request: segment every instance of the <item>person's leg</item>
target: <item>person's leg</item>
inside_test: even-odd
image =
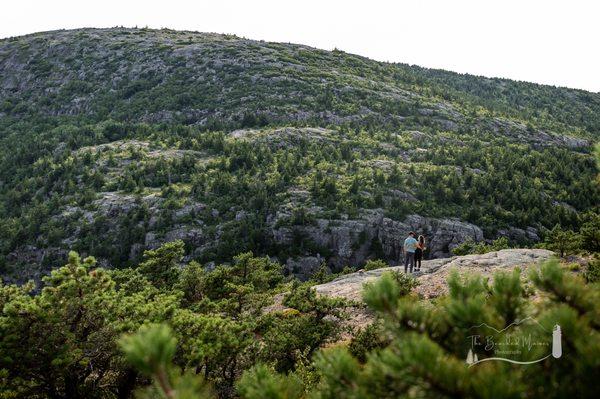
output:
[[[415,260],[415,254],[413,253],[409,253],[410,268],[410,272],[412,273],[414,268]]]
[[[405,251],[404,254],[404,272],[407,273],[408,266],[409,262],[409,253]]]

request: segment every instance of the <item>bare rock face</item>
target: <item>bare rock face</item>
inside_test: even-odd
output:
[[[472,224],[461,221],[457,219],[442,219],[428,218],[417,215],[410,215],[403,222],[399,222],[386,218],[382,219],[382,229],[380,230],[379,237],[386,255],[393,255],[395,259],[399,259],[403,242],[411,230],[426,237],[428,252],[427,257],[432,259],[450,256],[452,250],[461,243],[470,239],[476,242],[483,240],[483,233],[480,228]]]
[[[447,293],[448,289],[446,281],[451,270],[455,270],[462,274],[468,272],[477,272],[487,276],[498,270],[512,270],[516,268],[523,270],[530,266],[535,265],[554,256],[553,252],[541,249],[507,249],[484,254],[470,255],[441,259],[436,259],[423,262],[422,272],[415,275],[420,284],[416,289],[417,293],[426,298],[431,298]],[[323,295],[344,298],[355,301],[360,301],[363,285],[368,282],[373,281],[388,271],[403,271],[403,267],[396,266],[367,271],[361,271],[343,276],[328,283],[315,286],[316,291]]]
[[[31,245],[24,245],[7,255],[7,260],[9,263],[21,266],[15,269],[13,273],[9,273],[6,277],[0,279],[1,283],[3,279],[6,284],[27,282],[29,280],[40,281],[42,277],[48,274],[52,265],[56,263],[63,264],[67,261],[68,250],[55,247],[41,248]],[[22,267],[22,265],[27,265],[27,267]]]
[[[143,203],[149,206],[151,211],[155,211],[163,200],[159,197],[155,195],[148,195],[141,198],[139,204],[136,196],[132,195],[123,194],[116,192],[104,192],[100,194],[100,197],[94,203],[100,213],[109,218],[113,218],[127,213],[138,207]]]
[[[544,146],[555,145],[575,149],[589,146],[590,142],[585,139],[576,137],[557,135],[541,130],[529,129],[524,123],[502,118],[494,118],[490,120],[480,121],[481,125],[498,133],[518,140],[532,143],[538,146]]]
[[[385,217],[381,209],[364,210],[358,219],[348,220],[332,220],[318,219],[313,225],[283,227],[273,228],[272,235],[275,242],[284,245],[291,245],[295,236],[299,235],[311,240],[316,246],[332,254],[327,260],[329,265],[335,270],[339,270],[348,265],[355,266],[362,265],[367,259],[380,258],[386,259],[392,264],[396,264],[400,261],[402,248],[404,240],[410,231],[425,235],[428,249],[426,253],[426,258],[438,258],[450,256],[451,250],[458,245],[466,240],[479,241],[483,240],[483,233],[480,228],[472,224],[453,219],[442,219],[428,218],[417,215],[410,215],[403,221],[398,221]],[[307,274],[300,266],[296,265],[299,274]]]
[[[285,266],[287,273],[293,274],[299,278],[305,280],[318,271],[325,259],[318,255],[316,256],[311,256],[296,258],[289,258],[286,263]]]
[[[537,229],[533,227],[529,227],[525,230],[513,227],[506,229],[502,229],[497,231],[497,235],[501,237],[505,237],[514,242],[523,243],[532,243],[539,242],[540,240],[539,234]]]

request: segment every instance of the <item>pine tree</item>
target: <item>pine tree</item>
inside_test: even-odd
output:
[[[566,256],[569,253],[576,247],[579,240],[579,236],[574,232],[570,230],[563,230],[560,225],[556,224],[551,231],[549,231],[545,238],[545,244],[548,249],[555,251],[562,257]]]
[[[143,274],[154,284],[158,287],[162,287],[166,286],[171,287],[177,281],[179,272],[177,265],[181,260],[184,254],[184,243],[180,240],[164,244],[156,250],[149,250],[144,252],[144,261],[139,266],[139,271]]]
[[[150,324],[142,326],[136,334],[122,337],[119,343],[129,362],[136,367],[139,371],[153,379],[154,385],[140,390],[136,397],[149,399],[159,397],[165,397],[169,399],[207,399],[213,397],[211,390],[203,380],[195,374],[188,372],[183,374],[171,363],[175,353],[177,342],[168,326],[161,324]]]
[[[290,394],[284,389],[297,377],[293,375],[273,377],[265,376],[265,369],[256,368],[248,372],[240,382],[239,392],[247,399],[259,398],[253,393],[261,391],[260,386],[268,386],[273,398],[355,398],[452,397],[505,398],[540,397],[549,398],[575,397],[595,397],[599,388],[597,376],[600,372],[600,292],[597,286],[585,284],[581,278],[564,271],[556,261],[550,261],[530,273],[529,278],[538,290],[539,300],[533,303],[524,297],[529,294],[524,290],[519,272],[495,274],[492,284],[476,275],[462,279],[456,274],[452,274],[448,282],[450,290],[448,297],[440,299],[435,306],[417,300],[413,295],[402,296],[398,285],[391,275],[386,275],[365,289],[364,298],[370,308],[378,313],[385,326],[385,333],[393,338],[385,349],[372,350],[363,366],[344,347],[320,351],[315,360],[315,367],[321,379],[316,389]],[[548,332],[557,324],[562,331],[563,354],[558,360],[551,356],[540,362],[524,366],[501,362],[473,363],[489,355],[476,348],[470,352],[471,367],[465,362],[470,348],[465,347],[465,338],[480,330],[481,322],[500,330],[532,313],[543,328],[522,324],[514,328],[525,334],[532,334],[534,342],[548,338]],[[535,359],[549,350],[540,347],[527,354]]]

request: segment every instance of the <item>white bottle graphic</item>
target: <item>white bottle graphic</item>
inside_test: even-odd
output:
[[[473,358],[473,354],[471,349],[469,349],[466,361],[466,363],[470,365],[473,364],[474,360]]]
[[[555,325],[553,331],[552,352],[552,356],[555,358],[560,358],[562,355],[561,334],[561,330],[559,325]]]

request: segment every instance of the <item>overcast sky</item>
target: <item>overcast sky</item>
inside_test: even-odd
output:
[[[0,6],[0,38],[42,31],[66,28],[128,26],[181,29],[235,34],[252,39],[299,43],[330,50],[334,48],[384,61],[401,62],[480,75],[515,79],[583,89],[600,92],[600,2],[593,0],[477,0],[430,0],[360,1],[300,0],[296,1],[274,0],[154,1],[107,0],[97,1],[73,0],[4,0]]]

